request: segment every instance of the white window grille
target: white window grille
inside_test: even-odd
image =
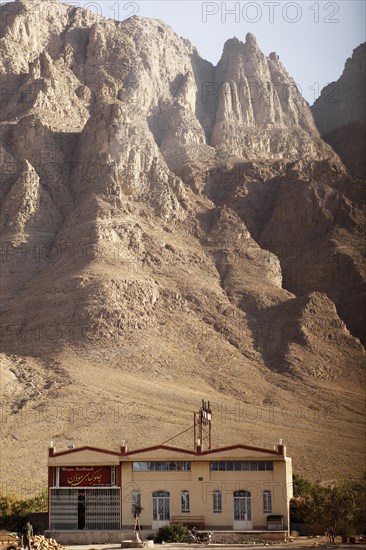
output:
[[[220,491],[214,491],[213,496],[213,512],[216,513],[221,513],[222,511],[222,496]]]
[[[267,490],[263,492],[263,512],[266,513],[272,513],[272,496],[271,491]]]
[[[248,491],[235,491],[234,494],[234,520],[239,521],[246,521],[251,520],[251,493]]]
[[[157,491],[153,493],[153,521],[170,521],[170,493],[165,491]]]
[[[190,496],[188,491],[182,491],[181,494],[181,512],[184,513],[190,512]]]

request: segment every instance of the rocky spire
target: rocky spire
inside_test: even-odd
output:
[[[235,38],[225,42],[223,53],[216,70],[216,86],[218,97],[218,105],[215,124],[212,135],[212,145],[216,148],[247,158],[255,156],[270,159],[313,155],[313,149],[311,144],[315,141],[322,156],[325,150],[316,130],[308,105],[280,62],[278,57],[274,52],[267,58],[260,49],[253,34],[247,33],[245,43]]]

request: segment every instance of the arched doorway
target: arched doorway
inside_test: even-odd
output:
[[[251,494],[249,491],[241,490],[233,493],[234,498],[233,521],[233,530],[251,530],[252,528],[251,498]]]
[[[170,519],[170,493],[165,491],[155,491],[152,496],[153,496],[153,504],[152,511],[153,509],[152,528],[157,529],[169,523]]]

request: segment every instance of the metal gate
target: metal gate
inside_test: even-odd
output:
[[[78,490],[72,489],[50,489],[50,529],[73,530],[78,529]]]
[[[85,512],[85,529],[94,530],[116,530],[120,529],[120,512],[121,508],[120,499],[120,489],[90,489],[86,491]]]
[[[89,488],[78,489],[60,488],[50,488],[50,528],[61,530],[76,530],[80,529],[91,530],[119,530],[121,525],[121,505],[120,488],[105,488],[101,489]],[[80,504],[80,497],[82,494],[82,507]]]

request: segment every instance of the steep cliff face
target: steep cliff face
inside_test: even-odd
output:
[[[201,58],[193,46],[160,21],[133,17],[121,23],[52,1],[45,6],[35,0],[24,0],[1,6],[0,53],[2,94],[0,109],[0,175],[3,302],[0,315],[5,384],[3,392],[8,408],[6,435],[10,454],[26,428],[15,416],[24,408],[46,412],[55,401],[62,411],[66,400],[74,407],[91,399],[95,406],[126,401],[126,395],[139,395],[139,409],[124,435],[144,444],[157,441],[150,410],[156,410],[155,420],[161,422],[164,411],[178,410],[176,396],[180,395],[179,423],[188,402],[194,406],[198,388],[210,394],[217,407],[237,401],[255,406],[301,401],[312,411],[319,403],[344,402],[338,435],[334,435],[334,418],[326,417],[319,433],[318,450],[322,453],[325,477],[360,462],[358,448],[343,457],[343,464],[325,465],[329,438],[341,442],[345,429],[359,440],[362,424],[356,422],[362,405],[363,323],[364,264],[361,253],[364,225],[360,181],[352,178],[332,148],[320,138],[310,111],[274,52],[267,59],[250,33],[244,43],[235,38],[227,42],[217,68]],[[94,430],[83,416],[72,428],[60,418],[39,430],[43,445],[51,436],[56,440],[97,438],[107,447],[116,435],[113,426],[103,414]],[[301,451],[308,424],[291,426],[293,453],[305,471],[312,471]],[[268,444],[268,423],[263,417],[247,431],[251,442]],[[224,420],[219,431],[222,444],[237,440],[237,424]],[[356,394],[354,409],[347,408],[346,390]],[[274,429],[276,436],[284,429],[282,420]],[[41,458],[33,468],[39,474]]]
[[[320,139],[305,102],[274,51],[267,59],[261,51],[253,34],[247,33],[245,44],[235,38],[227,41],[215,75],[216,88],[218,92],[218,107],[213,134],[212,143],[217,149],[241,158],[253,160],[296,159],[300,157],[322,158],[331,155],[330,151]]]
[[[363,232],[364,222],[363,187],[361,182],[352,179],[340,163],[336,164],[328,160],[305,162],[301,160],[291,163],[251,163],[245,162],[225,165],[210,172],[206,192],[217,204],[230,206],[243,220],[251,235],[261,247],[274,253],[280,260],[284,287],[298,296],[315,291],[324,292],[337,305],[337,310],[353,334],[365,342],[364,321],[365,267],[362,257],[365,246]]]
[[[337,81],[329,84],[324,88],[312,107],[315,122],[323,139],[331,145],[354,176],[365,177],[366,171],[365,151],[366,147],[366,96],[366,42],[354,49],[351,57],[346,62],[343,73]]]

